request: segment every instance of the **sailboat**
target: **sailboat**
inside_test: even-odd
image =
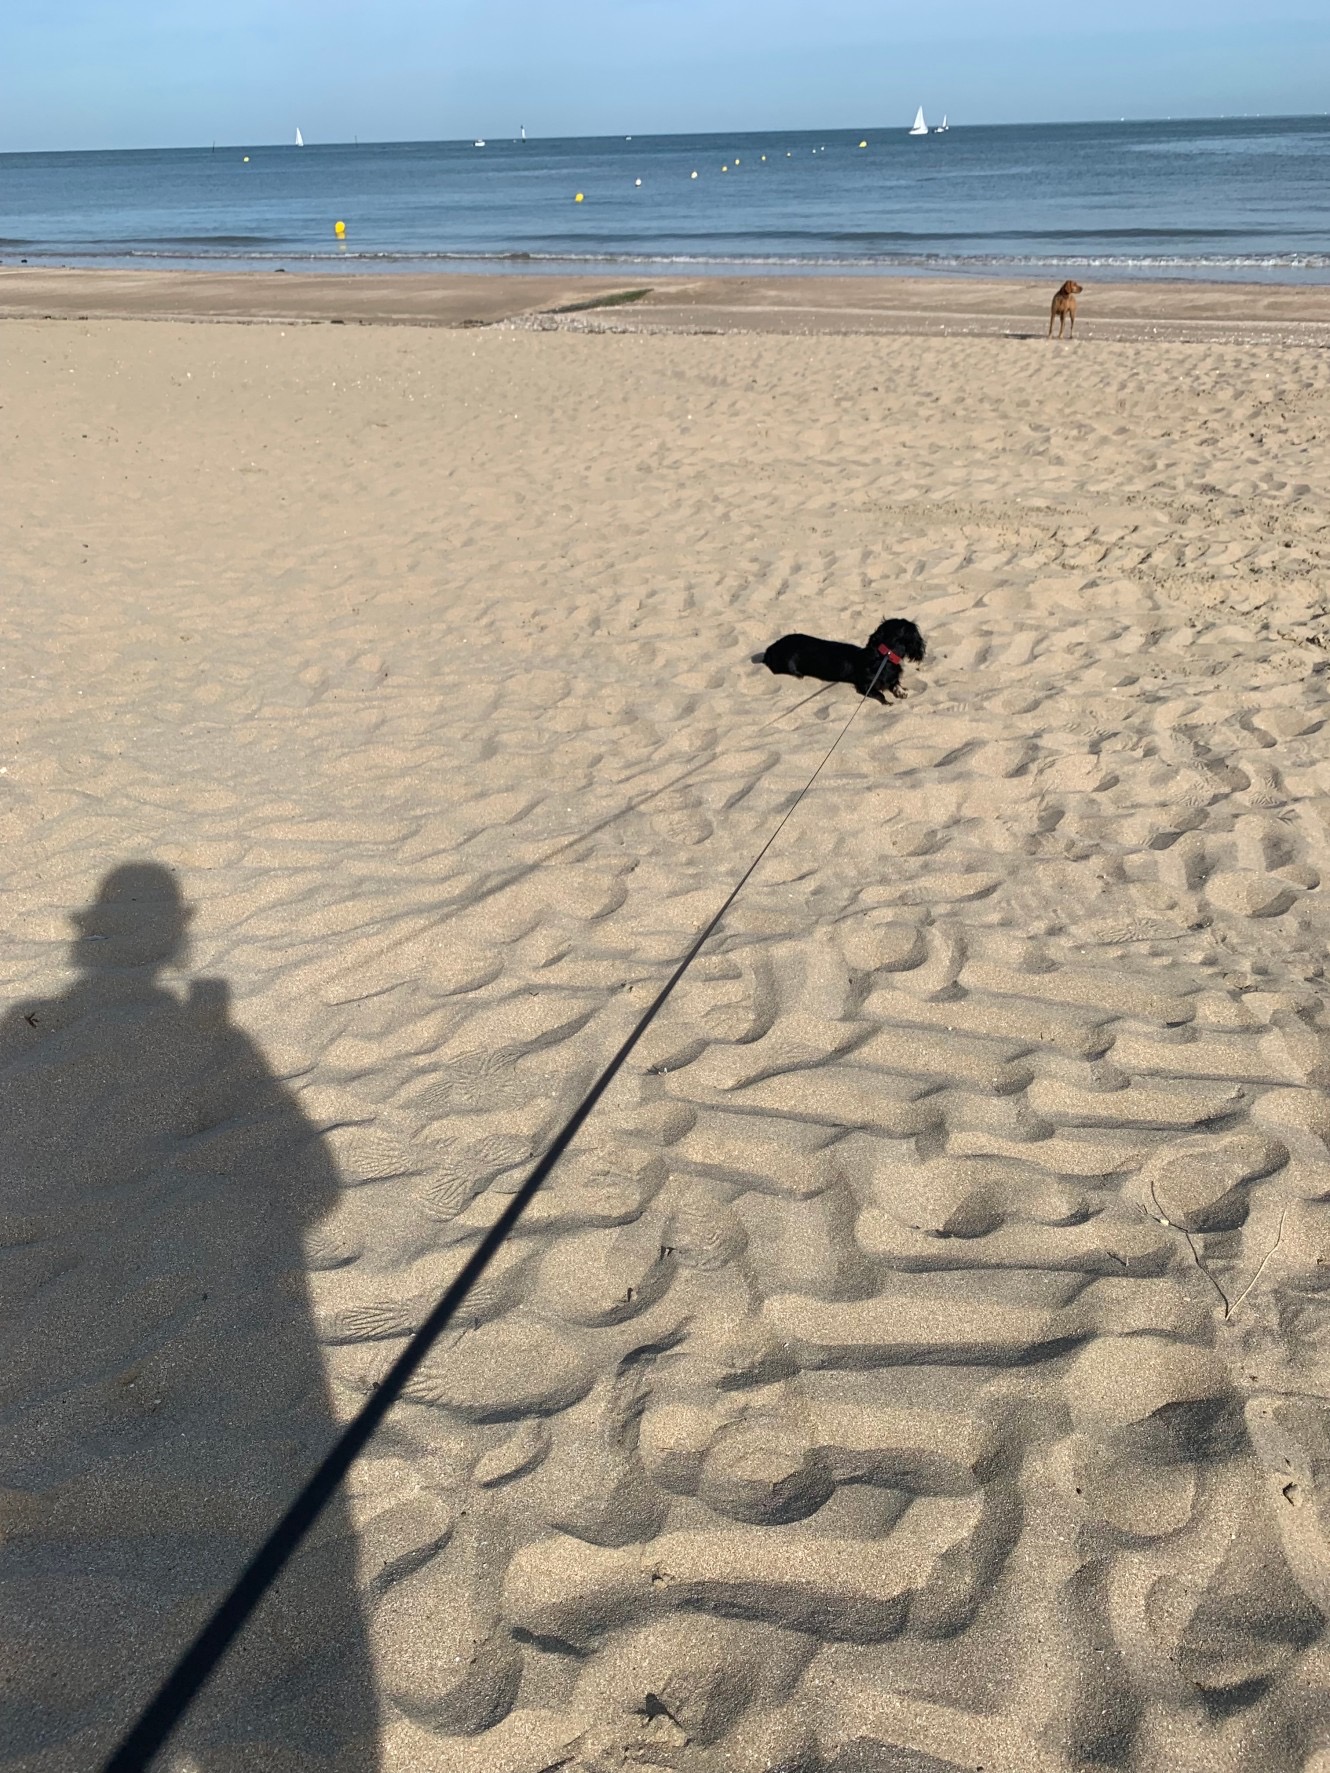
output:
[[[925,121],[923,109],[921,105],[917,111],[915,121],[908,133],[912,136],[927,136],[930,132]]]
[[[295,132],[295,145],[298,147],[304,147],[303,137],[299,127],[297,125]]]
[[[525,127],[524,125],[520,127],[520,140],[524,143],[527,139]]]
[[[945,112],[943,119],[940,125],[934,128],[933,133],[938,134],[948,132],[949,126]]]

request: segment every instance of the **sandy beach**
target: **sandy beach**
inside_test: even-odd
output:
[[[0,261],[0,319],[134,319],[481,327],[505,322],[566,330],[900,334],[1026,338],[1046,335],[1049,291],[1042,280],[980,276],[832,275],[662,277],[651,275],[397,273],[392,275],[53,268],[19,263]],[[1083,340],[1324,345],[1330,342],[1330,286],[1179,281],[1093,281],[1077,322]]]
[[[1325,1773],[1330,1766],[1330,1425],[1323,1292],[1330,1283],[1327,529],[1330,293],[1195,285],[1086,287],[1074,345],[1047,343],[1043,285],[851,279],[669,285],[628,306],[550,313],[625,283],[60,273],[0,270],[0,465],[6,593],[0,609],[0,983],[0,1770],[95,1768],[443,1288],[846,725],[854,693],[771,676],[748,659],[789,629],[860,641],[884,614],[913,617],[929,644],[900,704],[864,704],[781,837],[160,1762],[173,1773],[585,1773],[648,1765],[699,1773]]]

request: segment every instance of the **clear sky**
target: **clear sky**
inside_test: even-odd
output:
[[[0,151],[286,141],[298,123],[308,141],[466,138],[478,134],[512,135],[522,123],[533,136],[906,124],[919,103],[960,123],[1325,111],[1330,108],[1330,9],[1325,0],[1000,0],[499,0],[115,0],[7,0],[0,8]]]

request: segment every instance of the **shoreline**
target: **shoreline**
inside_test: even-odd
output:
[[[452,328],[519,324],[556,330],[864,334],[1043,338],[1052,286],[1021,278],[880,277],[851,275],[665,278],[653,281],[577,274],[405,273],[391,278],[322,272],[53,269],[0,266],[0,320],[153,320],[311,324],[407,325]],[[1330,286],[1133,279],[1085,284],[1078,316],[1078,336],[1084,341],[1330,345]],[[628,302],[610,300],[640,290],[646,293]]]

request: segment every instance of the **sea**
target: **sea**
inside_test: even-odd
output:
[[[1330,117],[1312,116],[984,127],[956,121],[944,132],[914,138],[905,126],[785,132],[562,139],[359,143],[253,143],[181,149],[0,155],[0,258],[5,264],[305,270],[375,273],[437,269],[532,272],[556,269],[638,275],[729,273],[1091,274],[1316,283],[1330,281]]]

